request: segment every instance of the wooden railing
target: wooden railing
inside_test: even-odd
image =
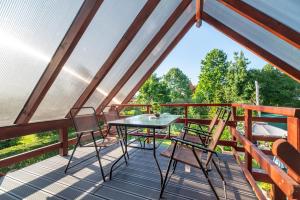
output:
[[[263,136],[258,136],[252,135],[252,122],[256,121],[261,122],[268,122],[287,123],[288,131],[288,135],[287,140],[292,146],[300,152],[300,109],[263,106],[258,106],[239,104],[162,104],[161,107],[179,107],[183,108],[182,118],[176,122],[186,124],[189,120],[204,124],[209,124],[211,119],[190,119],[188,113],[190,107],[205,107],[228,106],[232,107],[232,118],[227,124],[233,139],[228,141],[224,140],[219,142],[219,145],[232,147],[232,152],[259,199],[266,199],[257,185],[256,181],[266,182],[274,185],[274,194],[273,199],[282,199],[284,195],[290,199],[300,199],[300,185],[289,175],[289,171],[286,173],[281,169],[270,159],[268,155],[272,155],[272,151],[268,150],[261,150],[253,143],[256,141],[268,141],[272,142],[280,138],[277,137]],[[67,155],[68,151],[68,146],[76,143],[76,138],[68,139],[67,133],[67,129],[72,126],[71,120],[66,119],[52,121],[33,123],[4,127],[0,127],[0,140],[3,140],[45,131],[58,130],[59,138],[59,142],[17,155],[0,160],[0,167],[5,167],[30,158],[55,150],[59,150],[59,154],[63,156]],[[149,113],[151,109],[151,105],[143,104],[124,104],[120,105],[112,105],[120,110],[126,107],[145,107],[145,112]],[[279,118],[261,117],[253,116],[253,111],[266,112],[286,116],[286,118]],[[252,159],[256,160],[262,170],[252,169]],[[237,123],[244,123],[244,135],[237,130]],[[242,116],[237,115],[237,109],[243,109],[244,115]],[[245,160],[241,161],[240,154],[245,154]]]

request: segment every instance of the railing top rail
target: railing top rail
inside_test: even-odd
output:
[[[164,104],[160,104],[161,106],[176,107],[193,106],[203,107],[210,106],[231,106],[231,104],[227,103],[168,103]],[[119,106],[126,107],[138,107],[151,106],[151,104],[112,104],[111,106],[115,107]]]
[[[234,103],[233,102],[232,107],[239,107],[245,109],[264,112],[275,114],[283,115],[289,117],[296,117],[300,118],[300,108],[281,107],[269,106],[259,106],[255,105],[241,104],[236,104]]]

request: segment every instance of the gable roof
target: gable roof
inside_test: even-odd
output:
[[[0,8],[0,43],[1,97],[0,126],[65,118],[72,107],[93,106],[99,111],[107,105],[118,103],[127,103],[141,86],[188,31],[195,22],[196,0],[130,0],[126,1],[112,0],[98,0],[36,1],[27,1],[3,2]],[[300,33],[300,21],[299,17],[300,3],[296,0],[287,1],[277,0],[273,4],[262,0],[255,1],[247,0],[240,1],[228,0],[205,0],[200,15],[203,20],[300,82]]]

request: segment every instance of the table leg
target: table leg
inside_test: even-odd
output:
[[[157,166],[160,174],[160,178],[161,186],[162,188],[163,182],[163,177],[161,169],[156,156],[156,144],[155,140],[156,142],[155,133],[155,128],[153,128],[153,155]]]
[[[112,179],[112,175],[113,167],[124,157],[126,163],[126,153],[128,156],[127,147],[127,128],[125,125],[125,131],[124,133],[125,137],[125,141],[122,139],[124,143],[125,150],[123,154],[112,164],[110,171],[110,175],[109,179],[111,180]],[[123,136],[122,129],[119,127],[117,127],[117,130],[118,136]]]

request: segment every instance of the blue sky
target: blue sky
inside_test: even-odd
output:
[[[208,24],[203,22],[202,26],[197,29],[194,25],[190,30],[159,67],[155,72],[160,76],[166,73],[169,69],[173,67],[177,67],[181,69],[191,80],[193,84],[197,84],[200,71],[200,66],[201,60],[205,57],[206,53],[215,48],[221,49],[227,53],[229,61],[233,56],[233,52],[239,51],[243,51],[245,55],[251,62],[249,65],[249,68],[262,68],[266,63],[265,61],[231,39]]]

